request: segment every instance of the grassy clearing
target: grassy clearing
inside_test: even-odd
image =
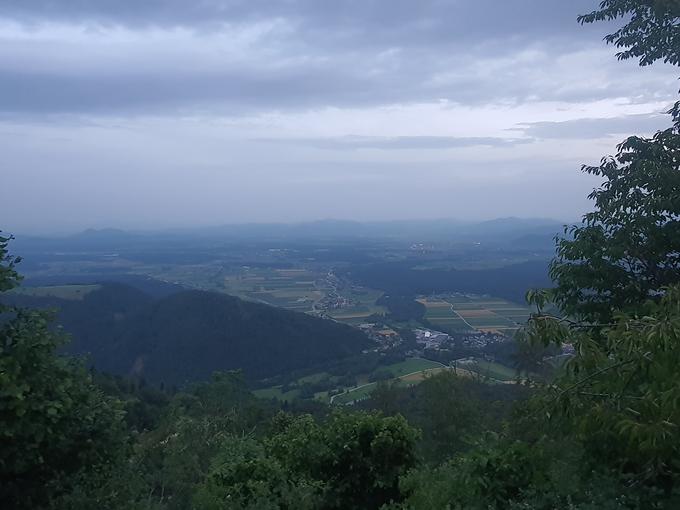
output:
[[[333,400],[334,404],[344,405],[365,399],[370,397],[371,393],[375,390],[378,384],[376,381],[350,390],[346,393],[338,394]],[[412,386],[420,383],[428,377],[442,371],[449,370],[449,368],[441,366],[426,369],[413,373],[409,373],[391,380],[392,383],[404,387]]]
[[[428,370],[434,368],[441,368],[442,364],[440,363],[420,358],[409,358],[402,362],[382,367],[380,368],[388,370],[396,377],[398,377],[418,371]]]
[[[420,358],[411,358],[401,362],[389,365],[381,366],[378,370],[389,370],[395,377],[389,380],[393,384],[406,387],[418,384],[428,377],[443,371],[453,369],[436,362]],[[499,382],[510,383],[516,380],[517,374],[515,370],[500,364],[480,359],[475,359],[465,363],[459,364],[456,368],[456,373],[463,377],[478,377],[489,378],[490,382]],[[345,405],[368,398],[378,385],[378,382],[367,382],[368,375],[357,379],[363,382],[353,388],[345,388],[343,393],[330,397],[329,391],[318,392],[314,396],[315,400],[328,403],[332,397],[332,404]],[[286,400],[290,401],[300,396],[298,388],[283,393],[280,386],[255,390],[254,394],[261,398],[269,399],[274,398],[282,401]],[[304,376],[298,380],[299,384],[317,382],[329,375],[324,372]]]
[[[321,372],[317,373],[311,374],[310,375],[302,377],[298,379],[298,383],[302,384],[303,383],[316,383],[325,378],[331,375],[326,372]]]
[[[410,358],[402,362],[380,367],[380,370],[388,370],[395,376],[391,381],[403,386],[407,386],[420,383],[427,375],[448,369],[440,363],[420,358]],[[338,395],[333,398],[333,403],[343,405],[368,398],[372,392],[376,389],[378,383],[374,382],[359,386],[344,393]]]
[[[281,386],[274,386],[276,387],[265,388],[254,390],[253,393],[256,397],[265,399],[270,400],[273,398],[282,401],[291,401],[299,396],[299,389],[294,389],[287,392],[282,392]]]
[[[344,405],[358,401],[362,400],[369,397],[372,392],[376,389],[377,383],[374,382],[348,391],[347,393],[343,393],[338,395],[333,398],[333,403],[335,404]]]
[[[409,385],[416,384],[422,381],[427,374],[447,369],[440,363],[420,358],[410,358],[401,362],[379,367],[379,371],[387,370],[391,372],[398,384]],[[344,388],[348,391],[334,397],[333,403],[343,404],[368,397],[378,384],[374,382],[368,382],[370,374],[357,377],[359,385],[353,388]],[[281,401],[287,400],[291,401],[300,396],[300,390],[296,388],[284,393],[281,385],[277,386],[259,389],[253,392],[258,398],[269,399],[274,398]],[[302,377],[296,381],[298,385],[308,383],[315,384],[328,376],[333,380],[338,380],[326,372],[320,372]],[[314,394],[314,399],[328,403],[330,399],[328,391],[321,391]]]
[[[516,370],[498,363],[492,362],[477,358],[473,363],[462,365],[461,366],[465,369],[476,372],[477,374],[504,382],[510,382],[516,380],[518,375]]]
[[[449,368],[441,367],[424,370],[413,374],[409,374],[399,378],[399,384],[407,386],[420,383],[427,377],[431,376],[443,371],[450,370]]]

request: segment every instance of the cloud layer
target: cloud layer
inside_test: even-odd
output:
[[[572,218],[588,207],[582,198],[593,184],[578,173],[578,166],[615,149],[616,139],[628,133],[647,134],[668,124],[660,114],[676,96],[678,70],[662,66],[640,69],[633,62],[619,63],[600,39],[615,26],[578,26],[576,16],[597,7],[595,0],[519,0],[515,2],[444,0],[340,0],[328,3],[311,0],[260,1],[256,0],[97,0],[5,0],[0,7],[0,162],[16,192],[0,203],[0,214],[17,228],[38,229],[108,226],[143,227],[192,223],[313,219],[329,216],[358,219],[449,216],[476,218],[522,214]],[[526,199],[553,193],[554,182],[562,182],[560,200],[537,200],[529,210]],[[174,206],[185,189],[195,189],[193,202],[180,212]],[[55,212],[47,215],[30,204],[34,195]],[[437,200],[420,202],[410,200],[414,189]],[[77,196],[100,196],[95,202],[73,200]],[[211,198],[220,189],[230,204]],[[116,200],[100,199],[105,187]],[[136,187],[117,180],[135,177]],[[349,210],[340,204],[361,203]],[[114,204],[129,203],[124,212]]]

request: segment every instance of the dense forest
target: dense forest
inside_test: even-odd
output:
[[[620,143],[617,154],[583,170],[603,180],[591,196],[595,207],[558,244],[549,271],[554,285],[526,293],[535,310],[519,341],[526,349],[573,344],[574,355],[551,380],[514,385],[488,385],[447,372],[431,377],[414,389],[381,385],[372,399],[352,408],[299,402],[284,408],[253,396],[239,371],[218,372],[209,380],[185,386],[176,392],[87,370],[80,360],[58,353],[67,338],[53,327],[50,314],[9,302],[6,292],[20,285],[19,259],[10,254],[11,236],[0,237],[0,501],[5,509],[409,509],[672,509],[680,507],[680,195],[680,101],[669,111],[674,125],[647,138],[631,137]],[[680,66],[680,7],[676,0],[604,0],[598,10],[579,19],[583,23],[623,17],[625,25],[606,39],[621,50],[617,57],[648,65],[658,60]],[[148,325],[167,335],[203,325],[203,320],[185,324],[177,317],[192,305],[184,299],[197,297],[201,307],[226,307],[245,320],[245,306],[229,299],[189,293],[155,301],[138,295]],[[284,328],[283,320],[272,318],[267,327]],[[214,314],[206,323],[225,327]],[[558,307],[560,317],[547,312]]]
[[[459,292],[481,293],[501,297],[516,302],[523,302],[527,288],[540,288],[550,286],[550,280],[547,273],[547,263],[535,261],[497,268],[474,270],[415,269],[413,262],[385,262],[354,266],[345,273],[350,277],[369,287],[382,289],[396,296],[414,296],[445,292],[455,289]]]
[[[182,291],[157,299],[131,286],[115,283],[106,283],[77,300],[16,294],[9,296],[8,302],[18,306],[58,310],[56,320],[72,337],[64,348],[67,353],[87,356],[96,369],[112,373],[140,377],[155,383],[177,384],[206,379],[215,371],[241,369],[249,379],[269,377],[358,354],[372,343],[361,331],[339,323],[262,304],[249,302],[228,295],[199,291]]]

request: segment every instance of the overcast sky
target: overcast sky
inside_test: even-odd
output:
[[[433,218],[486,219],[502,216],[535,216],[574,220],[591,206],[585,197],[597,182],[580,172],[581,163],[596,163],[627,134],[648,134],[671,123],[662,113],[678,94],[677,70],[661,64],[641,69],[633,62],[618,62],[602,39],[615,25],[579,26],[575,16],[596,8],[595,0],[4,0],[0,4],[0,229],[21,232],[63,232],[92,227],[148,228],[248,222],[301,221],[328,218],[364,220]]]

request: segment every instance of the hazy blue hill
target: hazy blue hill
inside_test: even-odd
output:
[[[528,234],[547,231],[553,234],[561,232],[564,222],[551,219],[509,217],[480,222],[464,222],[450,219],[361,222],[330,219],[310,222],[295,223],[229,224],[220,226],[140,232],[133,232],[115,229],[91,229],[67,237],[35,237],[18,235],[14,244],[17,250],[24,254],[59,251],[68,252],[81,251],[109,252],[139,250],[150,248],[177,249],[197,242],[200,247],[207,241],[244,240],[299,240],[380,238],[440,241],[467,241],[471,240],[496,241],[505,241]]]
[[[277,239],[339,239],[372,237],[373,238],[410,238],[414,240],[468,240],[480,238],[485,241],[505,240],[531,233],[549,231],[553,235],[562,229],[563,222],[551,219],[535,218],[521,218],[509,217],[480,222],[463,222],[451,219],[387,221],[383,222],[364,222],[329,220],[292,224],[267,224],[229,225],[184,231],[182,235],[197,234],[204,236],[224,236],[238,238]]]
[[[554,248],[553,237],[563,231],[564,222],[550,219],[532,218],[521,218],[509,217],[491,220],[461,227],[457,232],[458,238],[489,244],[508,244],[523,248],[525,239],[534,242],[538,239],[550,242],[550,249]]]
[[[133,239],[138,236],[121,229],[109,228],[102,229],[88,229],[72,236],[71,237],[72,240],[82,239],[91,241],[106,240],[116,240],[114,239],[129,241],[127,240]]]
[[[143,375],[147,380],[174,383],[206,379],[216,370],[243,369],[248,377],[257,378],[270,376],[328,361],[359,352],[371,343],[359,330],[335,322],[261,304],[247,302],[228,295],[199,291],[185,291],[157,299],[129,286],[117,284],[105,284],[98,290],[89,293],[80,301],[19,296],[13,298],[23,305],[59,308],[58,321],[74,338],[66,350],[75,354],[88,354],[96,368],[114,373]]]
[[[480,222],[475,225],[479,228],[486,229],[508,230],[514,228],[521,228],[542,226],[560,224],[562,223],[550,218],[522,218],[510,216]]]
[[[14,246],[23,253],[58,251],[71,252],[82,250],[113,250],[128,246],[132,243],[143,241],[144,235],[117,229],[89,229],[72,235],[55,237],[48,237],[28,236],[17,234]]]

